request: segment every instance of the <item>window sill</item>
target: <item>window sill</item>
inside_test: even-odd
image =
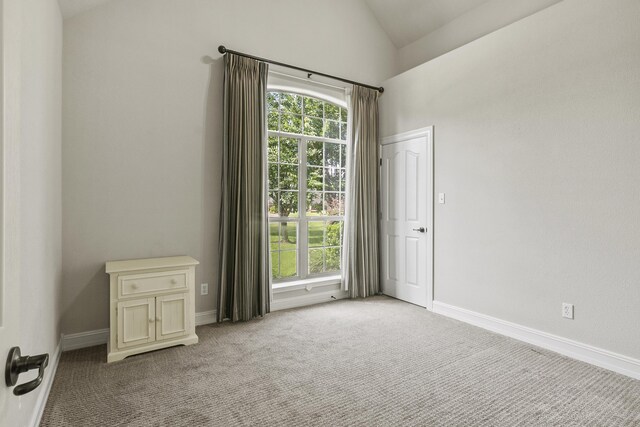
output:
[[[318,277],[295,281],[283,282],[272,284],[272,288],[274,293],[299,289],[304,289],[309,287],[308,291],[309,290],[314,287],[327,285],[340,284],[341,282],[341,275],[336,275],[334,276]]]

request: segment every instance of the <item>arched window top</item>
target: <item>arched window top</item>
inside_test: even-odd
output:
[[[274,90],[268,92],[268,130],[271,131],[346,141],[347,136],[347,109],[339,105],[326,100],[308,95]]]

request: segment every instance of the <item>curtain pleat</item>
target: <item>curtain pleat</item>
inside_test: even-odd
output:
[[[350,298],[366,297],[380,293],[378,243],[378,111],[378,91],[355,85],[350,98],[350,145],[349,180],[347,198],[347,214],[346,237],[344,244],[343,271],[344,286],[349,292]]]
[[[267,314],[270,309],[270,297],[266,184],[266,128],[265,117],[268,64],[228,53],[225,57],[224,88],[224,141],[220,243],[220,284],[218,292],[218,323],[228,318],[233,321],[249,320]]]

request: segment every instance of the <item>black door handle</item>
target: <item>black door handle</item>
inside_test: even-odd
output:
[[[23,395],[32,391],[42,383],[45,369],[48,365],[49,357],[48,353],[35,356],[21,356],[20,347],[14,347],[10,349],[5,368],[5,382],[8,387],[15,386],[18,380],[19,375],[30,370],[35,369],[39,369],[38,377],[33,380],[15,387],[12,393],[17,396]]]
[[[418,227],[420,228],[415,228],[411,230],[416,231],[417,231],[421,233],[423,233],[427,230],[423,227]]]

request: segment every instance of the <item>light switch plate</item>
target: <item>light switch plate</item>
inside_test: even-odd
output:
[[[208,295],[208,283],[202,283],[201,286],[201,295]]]
[[[438,202],[441,204],[445,204],[445,193],[439,193],[438,198]]]

